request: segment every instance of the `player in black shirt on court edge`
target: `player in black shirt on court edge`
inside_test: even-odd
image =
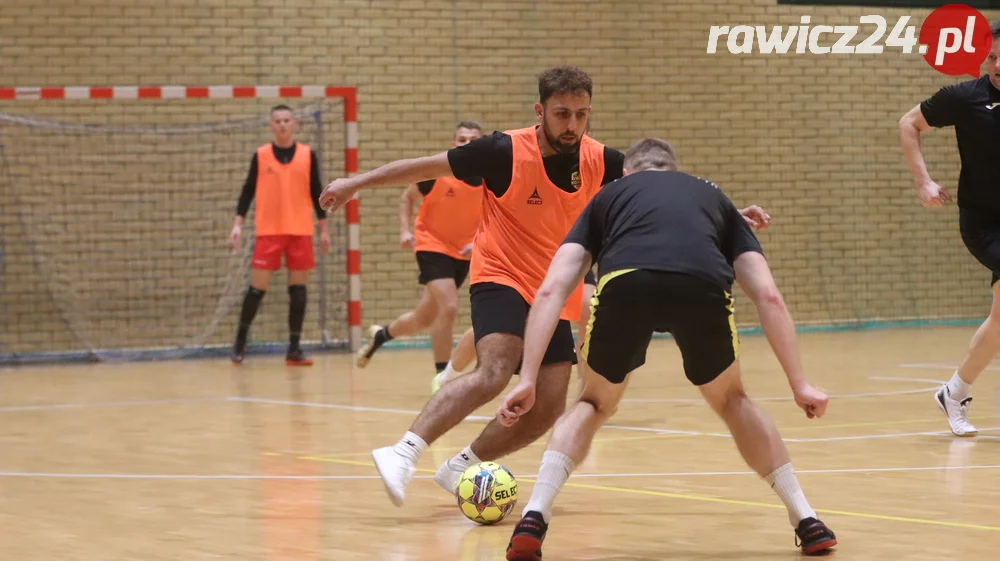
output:
[[[920,135],[931,128],[954,126],[961,163],[957,194],[961,236],[968,250],[978,261],[992,272],[992,306],[988,317],[981,325],[972,339],[968,352],[951,379],[935,393],[935,403],[947,416],[951,430],[957,436],[974,436],[979,432],[969,421],[968,408],[971,386],[1000,350],[1000,253],[1000,21],[991,25],[993,43],[984,65],[987,73],[978,79],[954,84],[944,87],[906,113],[899,122],[901,144],[915,184],[919,201],[925,207],[939,207],[951,201],[950,193],[930,178],[921,150]]]
[[[816,516],[799,487],[785,444],[770,419],[744,394],[739,365],[739,344],[733,317],[731,286],[735,279],[756,305],[764,332],[786,374],[797,404],[812,418],[824,415],[829,397],[806,382],[800,362],[794,326],[758,242],[738,210],[713,183],[678,171],[672,146],[662,140],[649,138],[637,142],[624,157],[625,177],[605,186],[584,210],[552,260],[527,319],[520,381],[499,406],[496,418],[508,427],[533,408],[539,367],[566,298],[597,259],[600,277],[591,310],[591,327],[580,356],[590,367],[581,371],[584,386],[580,396],[555,425],[533,491],[510,541],[506,558],[510,561],[538,561],[556,495],[575,467],[584,460],[596,431],[617,409],[631,372],[643,365],[653,332],[671,332],[681,352],[685,375],[727,425],[744,459],[780,496],[804,553],[811,554],[836,546],[836,537]]]

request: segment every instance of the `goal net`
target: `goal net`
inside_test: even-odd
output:
[[[95,99],[0,100],[0,338],[0,363],[72,357],[106,360],[128,360],[222,354],[230,350],[244,293],[248,285],[254,234],[254,204],[244,225],[242,245],[231,250],[228,237],[254,150],[272,139],[268,126],[268,109],[279,102],[292,106],[298,121],[296,141],[310,145],[319,157],[323,183],[346,172],[345,100],[338,97],[219,99],[208,97]],[[316,236],[317,264],[308,283],[309,302],[302,337],[305,347],[349,347],[348,229],[343,211],[328,215],[332,245],[328,254],[321,254]],[[273,277],[250,332],[251,351],[285,350],[288,338],[287,272],[282,268]]]

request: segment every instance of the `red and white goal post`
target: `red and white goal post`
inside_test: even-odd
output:
[[[232,338],[230,333],[218,334],[219,316],[232,323],[232,313],[238,314],[238,306],[231,288],[227,288],[229,295],[217,301],[200,301],[194,291],[176,297],[192,310],[209,308],[203,317],[189,313],[190,329],[180,329],[176,339],[151,334],[146,340],[138,336],[121,344],[118,339],[123,336],[141,333],[145,328],[141,321],[152,324],[161,310],[108,310],[101,304],[108,296],[99,289],[81,296],[80,291],[62,287],[70,279],[79,278],[83,283],[91,280],[76,275],[89,267],[78,264],[86,259],[61,263],[60,253],[67,249],[47,246],[51,219],[37,218],[35,210],[45,200],[57,199],[68,194],[65,190],[38,191],[31,186],[59,183],[74,169],[87,168],[92,161],[96,170],[92,181],[97,184],[114,175],[117,168],[127,179],[122,180],[124,204],[132,204],[130,186],[126,184],[143,164],[115,162],[111,168],[107,161],[138,142],[151,137],[168,148],[190,137],[198,139],[198,135],[214,134],[218,137],[191,148],[203,152],[218,152],[215,159],[239,160],[236,164],[244,171],[253,149],[267,141],[266,132],[257,121],[254,128],[245,127],[245,132],[234,133],[231,119],[206,134],[201,130],[180,121],[171,121],[173,114],[195,109],[210,115],[214,106],[197,106],[199,100],[229,100],[237,109],[227,106],[231,115],[241,110],[260,119],[259,107],[242,107],[236,101],[271,98],[297,100],[288,103],[330,103],[336,113],[335,105],[342,103],[344,126],[342,170],[321,169],[326,181],[341,173],[351,177],[358,172],[358,121],[357,90],[353,87],[314,85],[290,86],[92,86],[70,87],[0,87],[0,114],[5,120],[0,125],[22,128],[7,132],[8,141],[4,144],[4,131],[0,128],[0,152],[6,149],[3,155],[8,180],[17,190],[10,199],[17,203],[13,211],[19,215],[26,235],[26,253],[33,251],[41,283],[48,282],[57,320],[39,323],[37,330],[44,333],[29,333],[13,339],[21,345],[6,346],[0,340],[0,355],[29,355],[34,352],[43,355],[57,355],[64,351],[81,348],[92,356],[113,357],[121,351],[167,349],[166,355],[196,355],[198,351],[182,352],[176,349],[206,349],[210,344],[219,347]],[[356,197],[346,205],[343,217],[346,227],[338,221],[338,227],[346,230],[346,234],[333,241],[342,247],[331,248],[342,253],[348,289],[337,288],[336,314],[347,313],[331,319],[339,325],[340,338],[345,332],[343,325],[346,320],[346,343],[353,352],[361,345],[361,303],[359,201]],[[228,183],[235,172],[215,172],[215,160],[207,157],[198,163],[203,172],[183,170],[183,163],[174,163],[175,168],[162,174],[172,174],[178,183],[201,179],[200,175],[212,175],[213,185]],[[210,213],[216,221],[231,220],[238,186],[230,183],[223,188],[233,190],[220,194],[205,195],[205,213]],[[120,261],[116,266],[124,269],[123,276],[142,277],[150,286],[135,289],[147,291],[137,297],[130,293],[123,297],[150,299],[148,295],[157,289],[156,269],[143,263],[130,265],[128,260],[137,256],[116,256]],[[28,149],[17,152],[18,132],[36,134],[39,138],[34,149],[59,136],[72,136],[78,139],[51,149],[51,155],[33,156]],[[45,101],[79,101],[87,107],[75,113],[92,113],[87,124],[67,120],[57,121],[49,117],[60,112]],[[86,232],[91,229],[87,219],[66,218],[63,224],[55,226],[64,230]],[[9,301],[17,302],[19,296],[12,284],[29,284],[29,279],[22,277],[14,280],[6,279]],[[142,125],[132,126],[131,116],[160,112],[159,120],[151,125],[148,118]],[[104,110],[111,116],[107,122],[125,119],[126,127],[110,125],[95,119],[93,114]],[[134,163],[158,149],[157,145],[134,149]],[[120,321],[119,333],[106,333],[108,316]],[[67,150],[81,153],[78,160],[61,168]],[[91,153],[89,147],[106,140],[114,145],[98,153]],[[122,102],[129,108],[118,110],[99,104],[103,101]],[[194,290],[222,292],[217,289],[221,281],[213,285],[205,282],[203,287]],[[184,275],[183,266],[179,264],[167,271],[168,275]],[[109,247],[122,241],[121,231],[118,238],[106,237]],[[328,263],[337,270],[341,269],[340,256]],[[93,238],[88,242],[92,245],[102,245],[105,238]],[[55,168],[49,172],[23,171],[41,167]],[[65,343],[72,337],[56,332],[62,329],[72,332],[73,343]],[[100,203],[115,202],[109,191]],[[154,156],[150,159],[156,163],[172,156]],[[272,299],[274,307],[281,295],[275,289]],[[70,217],[75,210],[68,206],[62,213]],[[329,151],[336,153],[340,143],[338,139]],[[169,257],[181,260],[185,257],[176,252]],[[334,284],[342,283],[343,279],[338,272]],[[5,108],[15,108],[16,114],[3,112]],[[98,285],[103,277],[94,275],[94,283]],[[178,190],[174,198],[183,198],[185,194]],[[322,339],[327,342],[329,338],[324,328]],[[318,127],[321,141],[324,124]],[[279,329],[288,329],[282,326],[275,326],[274,334]],[[189,126],[179,136],[177,130]],[[60,322],[66,327],[51,327]],[[224,279],[228,287],[234,282]],[[105,216],[103,222],[114,222]],[[314,313],[325,314],[324,308]],[[246,145],[259,140],[258,145]],[[153,200],[151,207],[160,204]],[[162,309],[170,306],[158,304]],[[164,317],[171,312],[165,309]],[[17,158],[25,161],[19,165]],[[137,308],[146,304],[136,303]],[[326,320],[320,320],[321,328]],[[210,313],[214,306],[215,316]]]

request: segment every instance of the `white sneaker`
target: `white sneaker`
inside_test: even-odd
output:
[[[372,456],[384,484],[387,493],[392,503],[398,507],[403,505],[405,501],[405,489],[416,471],[415,467],[409,465],[407,459],[399,454],[391,446],[373,450]]]
[[[440,466],[433,480],[443,489],[453,495],[457,492],[456,488],[459,480],[467,467],[453,467],[451,458]]]
[[[374,344],[374,339],[376,335],[382,328],[380,325],[372,325],[369,329],[369,336],[365,344],[363,344],[356,354],[355,365],[358,369],[362,369],[366,367],[370,361],[371,358],[377,349]]]
[[[436,394],[444,384],[451,380],[447,377],[448,371],[446,370],[435,375],[432,381],[431,390],[432,388],[432,394]]]
[[[969,437],[978,435],[978,431],[970,422],[968,416],[968,404],[972,401],[972,397],[968,397],[960,402],[951,398],[947,385],[943,385],[935,394],[935,402],[940,410],[945,413],[948,419],[952,433],[957,436]]]

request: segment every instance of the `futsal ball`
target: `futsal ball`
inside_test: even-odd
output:
[[[486,525],[495,524],[507,517],[516,505],[518,490],[516,479],[506,467],[493,462],[482,462],[468,468],[459,479],[456,489],[457,503],[462,513],[469,519],[479,524]]]

